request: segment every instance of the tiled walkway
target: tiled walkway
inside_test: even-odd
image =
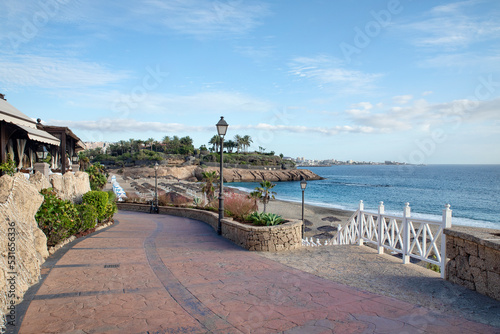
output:
[[[358,290],[282,265],[240,248],[219,236],[205,223],[184,218],[121,211],[116,217],[118,224],[75,243],[46,262],[42,283],[32,291],[19,311],[28,306],[23,319],[8,331],[23,333],[285,333],[497,333],[499,329],[457,318],[434,314],[428,310],[390,298]]]

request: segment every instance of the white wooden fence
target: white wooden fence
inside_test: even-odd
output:
[[[344,226],[338,225],[338,230],[336,244],[357,244],[370,243],[376,245],[379,253],[383,253],[385,249],[402,254],[403,264],[410,263],[410,257],[441,266],[441,277],[444,278],[446,258],[446,237],[442,230],[451,227],[451,217],[452,211],[448,203],[443,211],[442,220],[434,220],[420,219],[411,217],[411,210],[408,202],[405,205],[402,216],[397,216],[385,214],[383,202],[379,205],[378,212],[369,212],[364,210],[364,202],[360,201],[358,210],[353,214]]]

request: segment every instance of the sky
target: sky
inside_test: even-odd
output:
[[[164,136],[191,136],[196,147],[206,144],[216,132],[215,125],[223,115],[229,126],[226,139],[233,139],[235,135],[250,135],[253,141],[251,149],[261,148],[295,158],[367,161],[396,161],[419,164],[485,164],[500,163],[500,0],[442,1],[391,0],[387,1],[279,0],[173,0],[113,1],[91,0],[26,0],[3,2],[0,14],[0,90],[12,105],[34,119],[41,118],[44,124],[68,126],[84,141],[109,141],[153,138],[160,141]]]

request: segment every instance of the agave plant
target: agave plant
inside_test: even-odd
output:
[[[277,225],[283,222],[284,220],[281,216],[273,213],[268,213],[266,214],[262,214],[262,219],[265,223],[266,226],[272,226]]]
[[[202,199],[198,197],[195,197],[193,200],[193,205],[197,207],[200,207],[202,202]]]

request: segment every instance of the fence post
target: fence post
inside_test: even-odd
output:
[[[384,229],[384,225],[382,222],[382,216],[385,212],[384,205],[382,201],[380,201],[378,209],[378,215],[377,219],[378,229],[378,254],[382,254],[384,253],[383,240],[383,236],[385,232]]]
[[[403,218],[402,222],[403,232],[403,239],[402,252],[403,264],[406,264],[410,262],[409,250],[410,240],[410,232],[408,219],[411,215],[411,209],[408,202],[405,205],[403,212]]]
[[[337,233],[337,245],[341,245],[342,244],[341,241],[341,235],[342,225],[340,224],[338,224]]]
[[[447,262],[446,247],[446,236],[444,232],[445,227],[446,228],[451,228],[452,211],[450,208],[450,204],[446,204],[444,209],[443,212],[442,219],[441,246],[441,263],[440,267],[441,271],[441,278],[445,279],[446,277],[446,266]]]
[[[358,245],[361,246],[363,245],[363,241],[362,237],[364,228],[363,219],[363,215],[365,215],[361,212],[364,210],[364,205],[363,200],[360,200],[358,211],[357,222],[356,224],[358,229]]]

